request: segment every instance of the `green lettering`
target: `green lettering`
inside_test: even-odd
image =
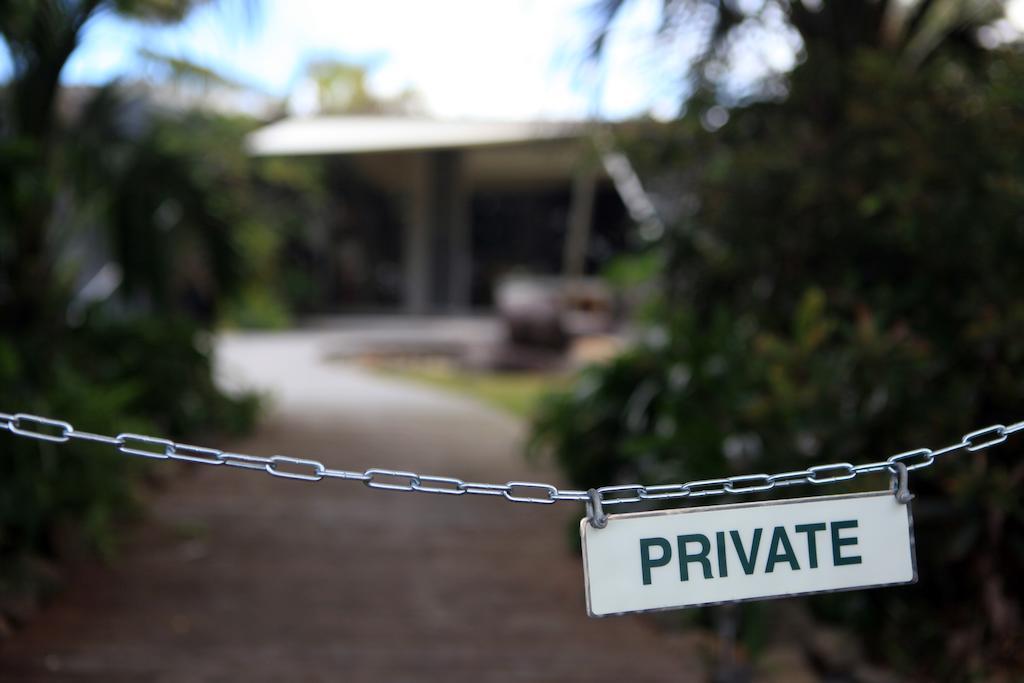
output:
[[[812,523],[794,526],[797,533],[802,533],[806,534],[809,559],[809,567],[813,569],[818,567],[818,563],[816,541],[816,532],[823,531],[828,527],[825,523]]]
[[[650,585],[652,581],[651,574],[651,569],[655,567],[661,567],[666,565],[670,562],[672,554],[670,542],[667,539],[658,537],[648,538],[640,539],[640,554],[643,585]],[[662,551],[660,557],[656,558],[651,558],[651,548],[658,547]]]
[[[719,577],[728,577],[726,550],[725,537],[724,531],[718,531],[716,534],[716,550],[719,573]]]
[[[738,531],[734,530],[730,531],[730,535],[737,553],[742,568],[747,575],[753,574],[758,553],[762,532],[761,527],[754,530],[749,556],[745,551]]]
[[[711,547],[708,537],[702,534],[678,535],[677,541],[680,569],[680,580],[685,581],[689,580],[688,565],[692,562],[699,562],[702,566],[704,578],[709,579],[713,578],[710,562],[708,558]],[[691,554],[686,550],[689,543],[697,543],[701,549],[697,554]]]
[[[841,554],[841,546],[856,545],[859,540],[855,537],[840,538],[839,531],[843,529],[854,528],[858,527],[858,520],[845,520],[831,523],[831,536],[832,542],[833,562],[835,566],[859,564],[863,561],[860,556],[851,556],[843,557]]]
[[[774,528],[765,570],[766,573],[772,573],[777,562],[787,562],[792,570],[799,570],[800,568],[787,534],[783,526],[776,526]],[[783,551],[779,552],[782,545]]]

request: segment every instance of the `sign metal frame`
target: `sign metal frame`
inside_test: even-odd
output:
[[[750,597],[708,602],[698,602],[652,608],[603,613],[595,613],[592,609],[591,574],[589,564],[587,534],[603,531],[591,527],[587,518],[583,518],[580,523],[586,608],[588,615],[593,618],[600,618],[631,614],[649,613],[700,607],[707,607],[784,598],[871,589],[892,586],[911,585],[917,582],[918,574],[912,510],[909,502],[898,503],[906,508],[909,540],[909,551],[912,574],[910,580],[860,585],[829,589],[782,593],[758,597]],[[719,511],[826,502],[830,500],[849,500],[862,498],[895,497],[896,492],[891,490],[841,494],[714,505],[704,505],[692,507],[607,515],[607,523],[609,527],[617,520],[685,515],[689,513]]]

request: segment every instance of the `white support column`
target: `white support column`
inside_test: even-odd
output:
[[[573,179],[570,209],[567,224],[566,237],[563,254],[563,275],[569,278],[577,278],[584,275],[586,253],[590,238],[593,216],[593,210],[597,180],[596,170],[588,166],[578,169]]]
[[[426,154],[418,153],[411,155],[407,188],[407,200],[404,215],[403,258],[403,307],[407,313],[421,314],[429,312],[433,287],[433,241],[432,216],[434,212],[432,190],[429,174],[429,160]]]
[[[462,152],[452,152],[451,158],[447,160],[445,178],[442,184],[446,193],[448,241],[448,309],[453,312],[467,312],[471,305],[472,265],[472,253],[470,211],[470,199],[464,169]]]

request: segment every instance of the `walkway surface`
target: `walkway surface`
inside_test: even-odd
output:
[[[0,649],[0,681],[102,683],[187,683],[287,681],[702,681],[694,646],[682,636],[660,632],[645,618],[588,619],[584,610],[580,562],[568,543],[573,518],[581,513],[574,505],[515,505],[488,496],[437,496],[373,491],[357,483],[329,480],[313,483],[279,480],[258,472],[195,466],[155,499],[150,515],[112,566],[77,570],[68,589],[32,623]],[[407,469],[480,481],[552,480],[552,472],[523,461],[521,423],[462,398],[377,376],[324,358],[337,351],[338,334],[318,332],[230,337],[220,343],[225,380],[273,392],[269,413],[255,436],[229,446],[236,451],[265,455],[278,453],[321,460],[330,467]]]

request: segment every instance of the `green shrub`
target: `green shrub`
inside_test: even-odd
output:
[[[576,487],[635,482],[653,483],[793,469],[824,463],[873,461],[911,448],[945,446],[974,428],[1024,419],[1024,183],[1018,151],[1024,147],[1024,60],[1018,52],[990,52],[969,63],[937,58],[912,74],[894,59],[865,50],[843,71],[842,97],[821,100],[821,84],[802,68],[795,71],[787,100],[737,107],[725,127],[713,133],[701,128],[698,108],[664,133],[629,142],[649,177],[667,170],[675,174],[679,216],[658,247],[666,264],[644,342],[607,365],[586,370],[572,391],[549,399],[536,425],[536,447],[549,447]],[[859,628],[871,651],[911,672],[948,681],[984,678],[1024,668],[1020,573],[1024,570],[1024,470],[1020,437],[996,449],[952,456],[912,476],[920,582],[915,587],[829,596],[810,601],[820,614]]]
[[[0,411],[33,413],[65,419],[81,429],[109,433],[132,431],[180,437],[202,431],[240,429],[252,421],[255,399],[226,397],[213,384],[208,334],[227,301],[274,275],[268,264],[277,218],[301,223],[302,213],[263,202],[266,186],[242,148],[243,136],[257,124],[251,120],[167,108],[140,98],[138,88],[102,87],[65,92],[60,77],[92,16],[109,11],[167,23],[181,20],[195,2],[68,2],[48,0],[0,3],[0,37],[11,57],[8,78],[0,92]],[[33,555],[57,553],[68,537],[80,532],[102,550],[110,550],[113,524],[133,507],[133,481],[142,463],[81,441],[63,446],[0,435],[0,604],[23,568],[37,563]]]
[[[210,352],[196,324],[183,320],[170,321],[156,319],[110,322],[95,320],[70,332],[58,345],[52,340],[0,340],[0,404],[5,412],[27,412],[67,420],[79,429],[107,434],[130,432],[175,437],[213,431],[241,432],[251,427],[258,405],[255,396],[227,397],[213,384]],[[12,559],[23,554],[51,555],[58,551],[55,534],[72,532],[105,554],[113,548],[115,523],[135,511],[134,483],[147,461],[122,455],[108,447],[77,441],[71,444],[54,444],[0,434],[0,565],[11,566]]]

